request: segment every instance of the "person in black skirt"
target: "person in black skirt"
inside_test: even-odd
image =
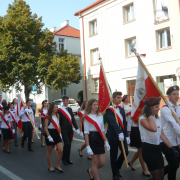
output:
[[[80,122],[79,124],[80,130],[80,135],[83,139],[84,137],[84,120],[83,116],[85,111],[85,107],[87,106],[88,102],[88,100],[85,100],[82,105],[80,111],[78,113],[79,118]],[[78,150],[80,158],[81,157],[83,157],[82,152],[86,147],[86,143],[85,143],[80,147],[82,148]],[[90,155],[88,155],[87,159],[92,160]]]
[[[42,107],[39,111],[39,128],[41,131],[41,146],[44,147],[45,147],[44,141],[44,137],[42,132],[44,129],[44,119],[45,117],[43,116],[47,115],[48,109],[48,105],[47,100],[44,100],[42,103]]]
[[[160,144],[161,139],[170,149],[170,150],[174,157],[175,159],[179,154],[169,141],[165,135],[162,128],[162,124],[160,119],[158,116],[158,112],[160,109],[159,107],[161,98],[155,97],[151,97],[149,98],[144,100],[145,106],[142,111],[141,115],[139,119],[139,128],[141,137],[142,145],[142,156],[154,180],[163,180],[164,178],[164,162],[161,151]]]
[[[10,153],[9,148],[10,144],[10,140],[13,139],[13,135],[15,132],[13,124],[13,120],[9,112],[9,106],[5,105],[4,107],[3,105],[3,111],[2,115],[1,113],[2,117],[0,115],[0,126],[2,130],[3,138],[3,145],[2,149],[4,152]],[[6,149],[7,148],[5,152],[5,145],[6,145]],[[4,118],[6,122],[5,124],[4,120],[3,120]],[[9,124],[9,128],[8,126]],[[3,116],[3,119],[2,118]]]
[[[99,178],[98,169],[104,166],[105,164],[105,152],[104,145],[106,146],[108,151],[110,150],[110,147],[107,141],[104,128],[103,116],[102,115],[100,112],[100,108],[97,100],[95,99],[90,99],[85,109],[84,118],[84,128],[85,140],[87,151],[88,154],[91,155],[92,159],[92,168],[88,169],[87,171],[91,180],[99,180]]]
[[[54,168],[52,167],[51,160],[51,154],[53,149],[56,144],[58,151],[58,153],[57,160],[55,168],[57,170],[61,173],[65,172],[60,168],[60,164],[63,152],[62,140],[61,129],[60,125],[59,124],[58,105],[54,102],[52,102],[49,107],[47,115],[45,118],[45,133],[46,131],[45,139],[47,147],[47,161],[49,166],[48,169],[51,172],[55,172]]]

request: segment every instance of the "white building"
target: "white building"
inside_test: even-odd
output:
[[[84,89],[86,99],[94,98],[98,98],[99,59],[98,58],[100,53],[108,81],[111,87],[112,91],[121,91],[125,94],[129,94],[132,103],[136,77],[137,73],[137,59],[130,51],[129,43],[136,43],[137,52],[141,54],[146,54],[146,58],[143,60],[153,77],[164,94],[165,90],[164,86],[167,81],[172,81],[172,84],[180,85],[180,23],[180,16],[179,1],[173,0],[99,0],[91,5],[75,13],[75,15],[79,17],[80,22],[81,40],[81,47],[82,63],[85,68],[83,73],[84,77],[84,82],[83,91]]]

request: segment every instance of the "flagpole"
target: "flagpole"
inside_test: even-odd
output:
[[[102,69],[105,79],[105,81],[108,91],[110,97],[110,101],[111,101],[114,112],[115,118],[118,125],[119,125],[117,118],[116,112],[114,106],[113,99],[112,101],[112,96],[110,92],[109,85],[107,82],[108,82],[106,76],[106,72],[105,74],[104,68],[102,62],[102,58],[99,58],[101,67],[102,67]],[[126,154],[123,141],[121,139],[121,144],[123,152],[126,165],[127,169],[129,167]]]
[[[36,134],[38,138],[39,139],[40,139],[38,134],[35,128],[32,120],[29,115],[30,114],[27,114],[31,123]],[[22,104],[23,102],[24,109],[25,111],[25,105],[19,93],[19,96],[21,100]]]
[[[148,75],[154,85],[158,91],[160,95],[168,107],[171,109],[172,115],[178,124],[180,125],[180,124],[174,112],[170,106],[169,105],[169,104],[164,96],[159,88],[151,75],[143,62],[140,56],[137,55],[135,51],[134,53],[138,59],[138,60],[141,64]]]

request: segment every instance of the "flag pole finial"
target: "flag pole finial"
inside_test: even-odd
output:
[[[99,54],[99,58],[100,62],[102,59],[100,56],[100,52]]]
[[[135,52],[134,53],[137,51],[136,48],[134,48],[136,44],[135,42],[130,44],[129,42],[129,46],[131,47],[131,52]]]

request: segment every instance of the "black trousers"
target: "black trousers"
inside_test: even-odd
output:
[[[62,160],[64,160],[69,161],[70,159],[71,144],[72,138],[72,132],[68,133],[62,133],[63,142],[64,144],[63,151]]]
[[[32,136],[32,132],[33,128],[31,122],[23,122],[23,128],[24,134],[22,140],[22,144],[24,144],[24,142],[26,139],[27,137],[28,139],[28,147],[30,150],[31,146]]]
[[[163,142],[160,144],[161,148],[162,151],[165,156],[168,163],[169,164],[165,166],[164,171],[164,175],[168,174],[168,180],[176,180],[176,174],[178,167],[179,169],[180,159],[180,155],[178,158],[174,159],[174,156],[170,149],[166,146],[164,142]],[[179,153],[180,153],[180,151],[179,146],[174,146]]]
[[[109,140],[110,150],[110,158],[111,166],[113,174],[113,175],[117,175],[118,172],[121,168],[124,161],[124,156],[122,148],[121,143],[120,141],[115,141]],[[126,154],[127,157],[128,154],[128,148],[126,139],[123,141]],[[120,148],[121,152],[119,157],[117,159],[118,151],[118,147]]]

